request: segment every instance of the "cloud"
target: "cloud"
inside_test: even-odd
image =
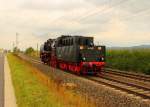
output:
[[[149,29],[150,25],[150,22],[147,8],[150,9],[149,2],[146,0],[117,0],[14,0],[12,1],[8,0],[4,0],[6,1],[1,1],[0,8],[0,47],[12,48],[12,44],[15,39],[15,35],[17,31],[19,33],[19,37],[20,43],[19,45],[21,49],[25,49],[27,47],[31,46],[36,47],[37,43],[41,44],[49,38],[55,38],[60,35],[65,34],[81,35],[90,36],[94,36],[96,41],[100,41],[104,44],[113,46],[114,45],[120,45],[124,46],[129,45],[149,43],[150,33]]]
[[[95,5],[95,6],[99,6],[103,5],[108,6],[111,8],[111,7],[114,8],[124,11],[126,11],[134,14],[136,11],[136,13],[146,9],[149,9],[150,5],[150,4],[149,0],[86,0],[89,2]]]
[[[81,8],[88,6],[89,4],[83,0],[26,0],[23,4],[22,2],[21,8],[25,9],[29,9],[33,10],[31,9],[38,10],[42,10],[46,11],[44,10],[53,11],[68,11]]]
[[[115,17],[108,23],[107,28],[108,29],[104,32],[100,32],[95,34],[100,36],[94,36],[98,39],[96,40],[100,40],[103,44],[109,45],[107,46],[112,46],[113,43],[113,46],[132,46],[140,44],[149,44],[150,40],[150,32],[142,32],[138,31],[134,32],[130,31],[129,26],[128,28],[128,24],[127,24],[119,19],[120,18]]]

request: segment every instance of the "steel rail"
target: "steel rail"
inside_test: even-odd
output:
[[[131,86],[130,87],[125,84],[120,84],[120,83],[105,79],[97,77],[96,78],[94,77],[84,77],[87,78],[89,80],[91,80],[97,83],[112,87],[113,88],[117,89],[130,93],[131,94],[135,94],[133,95],[139,96],[145,99],[150,99],[150,94],[149,96],[150,92],[150,91],[145,90],[147,91],[145,91],[143,88],[143,92],[138,92],[139,88]],[[102,79],[104,80],[108,80],[106,81],[102,81]],[[144,94],[147,93],[149,94]],[[121,85],[118,85],[119,84]]]
[[[144,81],[150,82],[150,76],[137,74],[133,73],[130,73],[121,71],[108,69],[106,68],[104,72],[111,74],[117,75],[130,78]]]

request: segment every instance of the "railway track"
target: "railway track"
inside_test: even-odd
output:
[[[113,88],[127,92],[130,94],[131,94],[142,97],[142,98],[146,99],[150,99],[150,90],[148,88],[136,86],[137,85],[132,85],[129,83],[125,83],[111,79],[107,78],[94,77],[88,76],[86,78],[95,82],[101,84],[112,87]]]
[[[106,69],[105,72],[104,72],[97,76],[99,77],[88,77],[88,79],[89,79],[98,83],[99,83],[110,86],[111,87],[121,90],[128,92],[128,93],[136,95],[141,97],[145,99],[150,99],[150,76],[146,75],[131,73],[120,71],[118,70]]]
[[[105,72],[110,74],[119,75],[125,77],[136,79],[141,81],[141,80],[146,82],[150,82],[150,76],[148,75],[140,74],[128,72],[118,70],[114,70],[109,68],[105,68]]]
[[[148,77],[150,76],[138,75],[140,74],[133,74],[132,76],[132,73],[125,73],[120,71],[106,70],[105,72],[97,76],[87,76],[83,77],[89,80],[91,80],[97,83],[101,84],[114,88],[118,90],[124,91],[130,94],[131,94],[142,97],[142,98],[146,99],[150,99],[150,81]],[[31,59],[29,60],[35,63],[42,64],[40,61],[32,58],[27,57],[29,58],[27,59]],[[27,56],[21,56],[25,58]]]

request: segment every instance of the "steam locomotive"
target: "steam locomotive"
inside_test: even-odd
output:
[[[65,70],[78,74],[86,74],[84,75],[91,74],[96,74],[101,72],[103,67],[105,66],[105,46],[95,46],[94,43],[93,37],[75,36],[63,35],[55,39],[50,39],[46,41],[43,45],[41,45],[40,53],[40,57],[42,62],[51,66],[55,68],[59,68],[60,69]]]

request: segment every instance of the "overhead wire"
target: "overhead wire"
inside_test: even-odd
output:
[[[91,10],[91,12],[88,11],[82,14],[83,17],[79,18],[79,16],[77,16],[77,18],[73,19],[76,20],[78,22],[85,19],[85,18],[89,18],[95,15],[99,15],[105,13],[107,11],[111,10],[113,8],[118,6],[121,5],[122,3],[129,1],[129,0],[122,0],[114,4],[115,5],[109,6],[108,8],[104,8],[97,11],[94,11],[95,9]],[[60,17],[51,21],[51,23],[53,23],[55,24],[61,20],[62,20],[62,18],[66,17],[66,15],[62,15],[62,16],[60,16]],[[110,2],[112,2],[109,0],[108,4],[105,5],[109,5]],[[102,12],[100,13],[100,12]],[[94,11],[94,12],[93,11]]]
[[[130,0],[122,0],[117,3],[111,6],[110,6],[109,2],[111,2],[110,0],[108,3],[109,8],[108,6],[108,8],[104,8],[100,10],[99,10],[96,12],[94,12],[85,16],[84,16],[77,21],[79,21],[84,20],[90,17],[92,17],[96,15],[101,15],[108,11],[109,11],[114,8],[120,5],[122,5],[122,3],[124,3]]]

